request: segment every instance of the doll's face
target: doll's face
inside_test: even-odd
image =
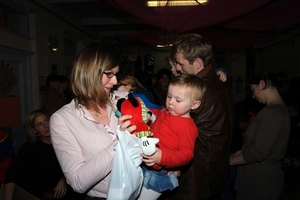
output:
[[[11,70],[8,66],[4,66],[4,64],[0,64],[0,97],[5,97],[11,91],[13,87],[17,82],[17,77],[13,75],[13,74]]]

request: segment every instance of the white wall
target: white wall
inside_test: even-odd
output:
[[[15,18],[16,31],[5,27],[0,27],[0,61],[6,65],[10,63],[10,66],[14,68],[13,74],[18,77],[18,83],[9,94],[18,96],[20,100],[21,110],[21,120],[22,124],[20,126],[12,127],[14,138],[14,144],[16,151],[26,139],[23,125],[25,118],[32,110],[41,108],[41,100],[40,85],[39,81],[40,77],[45,77],[50,74],[52,64],[58,65],[58,74],[66,74],[66,69],[73,60],[65,56],[65,50],[64,43],[66,38],[74,41],[77,48],[75,52],[84,44],[94,40],[97,34],[85,28],[81,27],[79,19],[74,16],[67,15],[64,11],[48,5],[48,0],[10,0],[0,2],[4,4],[12,11],[21,15],[21,18]],[[59,42],[59,52],[53,53],[48,49],[47,40],[50,35],[55,36]],[[59,14],[63,14],[63,21],[58,16]]]

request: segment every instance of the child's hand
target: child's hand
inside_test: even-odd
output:
[[[125,131],[125,129],[129,130],[127,131],[131,133],[132,131],[136,130],[136,126],[135,125],[131,126],[129,125],[131,125],[131,121],[129,119],[133,118],[132,117],[131,115],[126,115],[119,117],[118,122],[118,123],[120,126],[120,131]]]
[[[148,166],[153,166],[155,164],[159,164],[162,156],[162,151],[158,148],[156,148],[156,152],[152,155],[150,156],[144,155],[146,154],[141,153],[142,158],[143,156],[142,161]]]
[[[220,80],[223,82],[226,82],[227,81],[227,77],[225,72],[221,71],[219,71],[218,70],[217,75],[220,76]]]

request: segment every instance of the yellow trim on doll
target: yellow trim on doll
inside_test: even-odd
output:
[[[140,137],[139,138],[146,136],[144,137],[152,137],[154,135],[152,131],[142,131],[135,133],[136,137]]]

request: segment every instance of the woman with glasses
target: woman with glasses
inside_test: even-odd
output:
[[[93,42],[83,47],[77,54],[75,58],[71,79],[71,87],[75,98],[69,103],[52,115],[50,128],[52,136],[51,139],[60,164],[67,180],[74,190],[81,193],[87,192],[86,199],[106,199],[114,151],[114,147],[117,141],[115,130],[118,124],[118,119],[115,115],[116,108],[115,105],[118,99],[126,97],[127,92],[121,91],[117,91],[113,92],[113,87],[117,82],[116,74],[118,73],[121,60],[115,49],[103,43]]]

